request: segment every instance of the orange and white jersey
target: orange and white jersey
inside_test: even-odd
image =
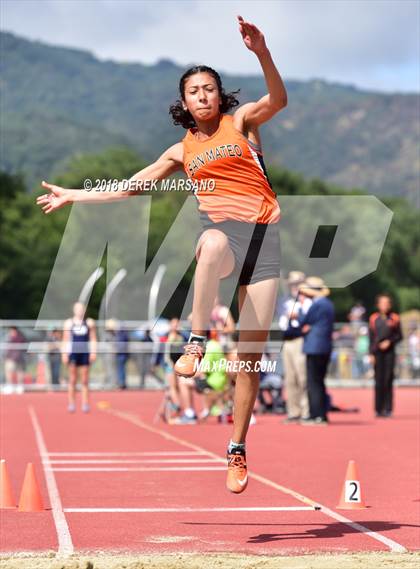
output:
[[[233,117],[222,113],[218,130],[205,141],[199,141],[195,138],[193,129],[189,129],[183,140],[184,152],[183,162],[185,171],[188,177],[199,185],[202,180],[215,180],[214,190],[200,190],[195,193],[199,203],[200,218],[208,218],[215,224],[229,219],[251,223],[269,224],[278,222],[280,218],[280,208],[267,176],[262,154],[260,148],[245,137],[233,124]]]

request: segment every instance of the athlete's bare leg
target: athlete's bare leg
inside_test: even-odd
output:
[[[89,403],[89,385],[88,387],[89,379],[89,366],[85,365],[87,366],[80,366],[81,382],[81,390],[82,406],[87,406]]]
[[[240,328],[238,350],[238,360],[243,361],[250,361],[252,369],[256,361],[260,360],[273,318],[279,282],[279,278],[274,278],[247,285],[239,286],[239,308],[240,312],[239,321]],[[259,372],[244,370],[239,371],[236,381],[234,400],[234,425],[232,441],[236,443],[244,443],[259,387]]]
[[[234,256],[232,251],[229,246],[228,240],[225,234],[217,229],[209,229],[204,231],[197,245],[196,253],[197,265],[195,275],[192,320],[192,333],[200,335],[205,335],[209,324],[211,312],[218,292],[220,279],[229,275],[234,268]]]
[[[172,372],[167,372],[166,377],[167,382],[169,387],[169,393],[172,403],[177,406],[181,408],[180,400],[178,380],[176,375],[174,371],[170,371]]]
[[[195,384],[193,379],[185,378],[181,377],[179,381],[179,385],[180,395],[181,400],[183,409],[191,409],[194,407],[193,398],[193,392]]]
[[[75,395],[77,380],[77,369],[76,364],[72,363],[68,365],[69,376],[68,385],[68,400],[69,406],[74,406],[75,404]]]

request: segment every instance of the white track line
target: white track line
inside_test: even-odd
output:
[[[75,457],[79,456],[84,457],[116,457],[154,456],[158,457],[161,456],[203,456],[203,452],[177,451],[151,451],[149,452],[55,452],[45,453],[42,457],[51,457],[55,456],[60,457]]]
[[[225,467],[219,466],[207,466],[199,467],[188,466],[184,467],[62,467],[55,468],[51,467],[46,469],[50,472],[157,472],[170,471],[174,472],[183,471],[221,471],[225,470]]]
[[[248,476],[260,482],[277,490],[292,496],[302,502],[317,508],[326,515],[376,540],[387,546],[391,551],[400,553],[407,552],[406,548],[397,542],[378,533],[370,530],[364,526],[345,517],[337,513],[325,506],[291,489],[276,483],[269,479],[252,472],[248,472]],[[116,410],[112,408],[104,411],[134,424],[145,430],[159,435],[168,440],[215,459],[225,464],[227,460],[201,447],[148,424],[130,413]]]
[[[58,547],[57,556],[67,557],[73,554],[74,549],[69,529],[63,510],[54,474],[49,467],[48,459],[43,458],[43,468],[50,502],[58,540]],[[44,438],[35,411],[31,405],[29,411],[39,452],[41,456],[47,455],[47,450]]]
[[[169,513],[222,512],[263,512],[286,511],[314,511],[314,507],[300,507],[297,506],[293,507],[224,507],[202,508],[190,508],[186,507],[180,508],[66,508],[64,512],[71,513]]]
[[[99,465],[106,464],[161,464],[178,464],[185,463],[204,464],[218,461],[212,458],[204,458],[196,459],[198,458],[180,459],[169,459],[157,458],[155,459],[96,459],[92,459],[84,460],[86,459],[74,460],[50,460],[49,463],[53,465],[60,464],[78,464],[82,465],[89,464],[95,464]]]

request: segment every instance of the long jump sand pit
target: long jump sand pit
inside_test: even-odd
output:
[[[58,559],[54,554],[41,556],[18,554],[11,556],[1,556],[0,563],[1,569],[377,569],[398,567],[398,569],[417,569],[420,565],[420,552],[402,553],[376,553],[370,553],[305,555],[301,556],[262,556],[206,554],[201,554],[133,555],[113,555],[107,554],[77,555],[64,559]]]

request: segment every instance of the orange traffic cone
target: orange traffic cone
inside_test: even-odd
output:
[[[352,510],[357,509],[363,509],[367,508],[362,497],[361,486],[357,471],[355,460],[350,460],[348,464],[345,479],[337,509],[348,509]]]
[[[16,508],[16,502],[13,493],[9,474],[7,469],[6,462],[3,458],[0,462],[0,509],[12,508]]]
[[[32,463],[28,463],[23,484],[19,502],[18,510],[22,512],[36,512],[43,511],[44,507],[42,497],[36,477],[34,467]]]

